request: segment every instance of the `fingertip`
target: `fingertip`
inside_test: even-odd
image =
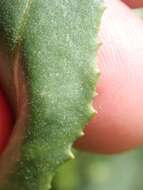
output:
[[[136,8],[143,7],[143,0],[123,0],[124,4],[125,3],[132,8]]]
[[[100,38],[102,42],[102,46],[98,53],[98,58],[101,75],[97,85],[98,96],[94,100],[93,105],[98,112],[98,113],[87,126],[85,129],[85,136],[76,142],[76,147],[90,152],[107,153],[116,153],[137,147],[143,143],[143,74],[142,76],[143,70],[143,23],[139,18],[135,17],[131,10],[121,2],[108,0],[106,2],[108,7],[103,16],[101,27]]]

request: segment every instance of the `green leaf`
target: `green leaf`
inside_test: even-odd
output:
[[[92,107],[92,99],[95,94],[95,86],[99,73],[96,63],[96,53],[98,46],[97,34],[100,20],[103,10],[102,4],[101,0],[18,0],[0,0],[0,27],[1,37],[5,39],[5,43],[8,44],[7,48],[12,60],[12,73],[16,73],[16,68],[22,68],[24,72],[24,78],[26,89],[26,97],[28,97],[27,105],[28,105],[26,120],[26,133],[22,132],[24,136],[24,140],[19,147],[21,137],[17,131],[15,133],[18,140],[10,141],[9,146],[13,143],[13,149],[19,149],[20,153],[20,159],[15,159],[12,164],[6,175],[6,182],[1,181],[1,190],[46,190],[50,188],[51,180],[58,166],[67,160],[74,157],[71,151],[71,147],[74,140],[82,134],[81,130],[95,113]],[[7,150],[7,161],[11,163],[11,158],[13,158],[15,153]],[[17,125],[15,132],[19,129]],[[16,88],[17,81],[14,82]],[[19,73],[23,76],[23,72]]]

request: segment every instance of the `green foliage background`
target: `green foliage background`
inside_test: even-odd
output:
[[[143,149],[133,151],[115,156],[106,156],[94,154],[81,153],[77,153],[77,159],[66,163],[66,164],[59,169],[54,181],[52,190],[143,190]]]

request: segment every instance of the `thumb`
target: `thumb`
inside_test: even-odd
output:
[[[123,2],[130,6],[130,7],[135,8],[142,7],[143,5],[143,0],[123,0]]]
[[[88,125],[85,130],[85,136],[75,143],[78,148],[94,152],[105,153],[113,153],[122,151],[136,147],[143,143],[143,22],[133,14],[129,8],[121,2],[113,0],[106,0],[107,9],[105,11],[102,22],[100,36],[102,42],[102,46],[98,53],[98,61],[101,72],[101,76],[98,82],[97,89],[98,95],[95,99],[93,104],[98,113]]]

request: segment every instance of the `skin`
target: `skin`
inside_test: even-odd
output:
[[[102,42],[102,45],[99,50],[97,58],[99,63],[99,67],[101,72],[101,76],[98,82],[97,88],[98,96],[94,99],[93,106],[99,112],[86,127],[85,130],[85,135],[75,143],[75,147],[86,151],[111,154],[112,153],[117,153],[137,147],[143,143],[143,85],[142,87],[143,79],[143,37],[143,22],[133,14],[132,10],[124,4],[126,3],[133,8],[143,6],[143,1],[139,0],[124,1],[124,3],[120,2],[113,0],[105,0],[106,5],[106,9],[103,17],[99,36]],[[2,122],[0,117],[0,135],[1,133],[4,137],[0,137],[0,147],[2,143],[2,148],[0,148],[0,152],[3,150],[9,137],[12,126],[11,121],[11,115],[7,105],[5,112],[5,107],[1,106],[6,103],[6,98],[2,96],[0,99],[4,104],[0,103],[0,116],[3,114],[4,122]]]
[[[2,91],[0,89],[0,153],[3,152],[3,151],[7,144],[10,137],[11,132],[12,130],[13,123],[11,110],[9,105]]]
[[[135,8],[142,7],[143,5],[143,0],[123,0],[123,2],[130,6],[130,7]]]
[[[117,153],[143,145],[143,73],[143,22],[141,19],[134,15],[133,11],[121,2],[113,0],[106,0],[106,9],[103,16],[100,33],[100,37],[102,44],[97,56],[101,73],[101,75],[97,87],[98,96],[94,100],[93,106],[99,112],[88,125],[85,129],[85,136],[76,142],[76,147],[87,151],[101,153]],[[133,6],[133,0],[129,2],[129,4]],[[139,5],[143,5],[143,2]],[[140,4],[134,4],[136,6]]]

